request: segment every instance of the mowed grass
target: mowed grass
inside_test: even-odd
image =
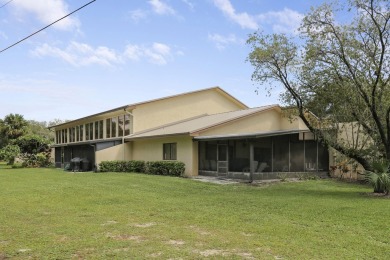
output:
[[[362,194],[371,191],[370,187],[327,180],[281,183],[263,186],[257,186],[245,184],[221,185],[199,182],[191,179],[133,174],[103,173],[72,173],[54,169],[7,169],[3,167],[0,171],[0,259],[103,259],[107,258],[126,259],[197,259],[201,258],[224,259],[387,259],[390,255],[390,199],[370,197]]]

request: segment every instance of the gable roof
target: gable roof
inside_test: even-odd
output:
[[[195,136],[199,133],[208,129],[216,127],[236,120],[240,119],[262,112],[272,109],[280,109],[279,105],[270,105],[256,108],[235,111],[216,114],[210,115],[203,115],[185,120],[180,121],[169,124],[155,128],[135,133],[126,137],[125,136],[125,140],[131,140],[144,138],[157,137],[167,136],[174,135],[188,135]]]
[[[150,100],[131,104],[126,105],[122,106],[109,110],[94,114],[84,117],[69,121],[65,123],[60,124],[49,127],[49,129],[69,124],[73,124],[79,121],[83,121],[88,119],[91,118],[106,114],[112,113],[120,111],[130,110],[134,109],[138,106],[146,104],[160,101],[178,97],[183,96],[189,95],[201,92],[210,91],[216,91],[235,103],[241,108],[239,109],[246,109],[249,107],[243,103],[239,100],[234,97],[218,86],[215,87],[209,88],[178,94]]]

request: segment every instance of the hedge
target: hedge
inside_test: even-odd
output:
[[[102,161],[99,165],[99,170],[102,172],[133,172],[140,173],[145,172],[145,162],[143,161],[138,161],[134,160],[132,161]]]
[[[185,169],[185,165],[183,162],[169,161],[148,161],[150,162],[146,162],[146,174],[159,175],[180,176],[184,174]]]
[[[102,161],[99,165],[99,170],[102,172],[128,172],[145,173],[155,175],[183,176],[185,169],[185,165],[183,162],[169,161],[147,161],[149,162],[141,161]]]

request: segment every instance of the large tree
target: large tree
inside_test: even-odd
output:
[[[0,149],[8,144],[10,140],[16,139],[26,133],[28,129],[28,123],[21,114],[10,114],[6,116],[5,116],[4,120],[0,120]]]
[[[258,31],[250,36],[247,42],[252,48],[247,60],[255,67],[251,79],[269,88],[265,83],[279,83],[285,88],[281,98],[286,104],[295,106],[298,115],[323,144],[330,146],[345,155],[356,160],[367,170],[372,170],[372,159],[380,157],[390,161],[390,42],[390,5],[388,0],[350,0],[346,6],[336,3],[326,3],[310,11],[304,18],[299,30],[299,41],[282,34],[265,35]],[[337,18],[342,17],[343,21]]]

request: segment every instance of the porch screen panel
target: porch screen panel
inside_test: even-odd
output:
[[[326,147],[322,146],[323,145],[318,144],[318,171],[327,171],[329,170],[328,165],[329,167],[329,153]]]
[[[200,142],[199,145],[199,169],[205,171],[217,171],[217,142],[211,141],[209,142]]]
[[[308,171],[317,171],[317,142],[313,141],[305,141],[305,170]]]
[[[254,144],[254,159],[256,168],[253,170],[256,172],[270,172],[272,167],[272,139],[270,138],[259,138]]]
[[[247,141],[243,140],[236,140],[229,142],[229,171],[234,172],[242,172],[246,168],[247,170],[250,165],[250,157],[249,144]]]
[[[304,170],[304,142],[301,140],[299,140],[299,135],[297,134],[295,135],[291,135],[290,138],[290,171],[293,172],[303,172]]]
[[[273,138],[273,171],[276,172],[288,172],[289,170],[289,136],[277,136]]]

